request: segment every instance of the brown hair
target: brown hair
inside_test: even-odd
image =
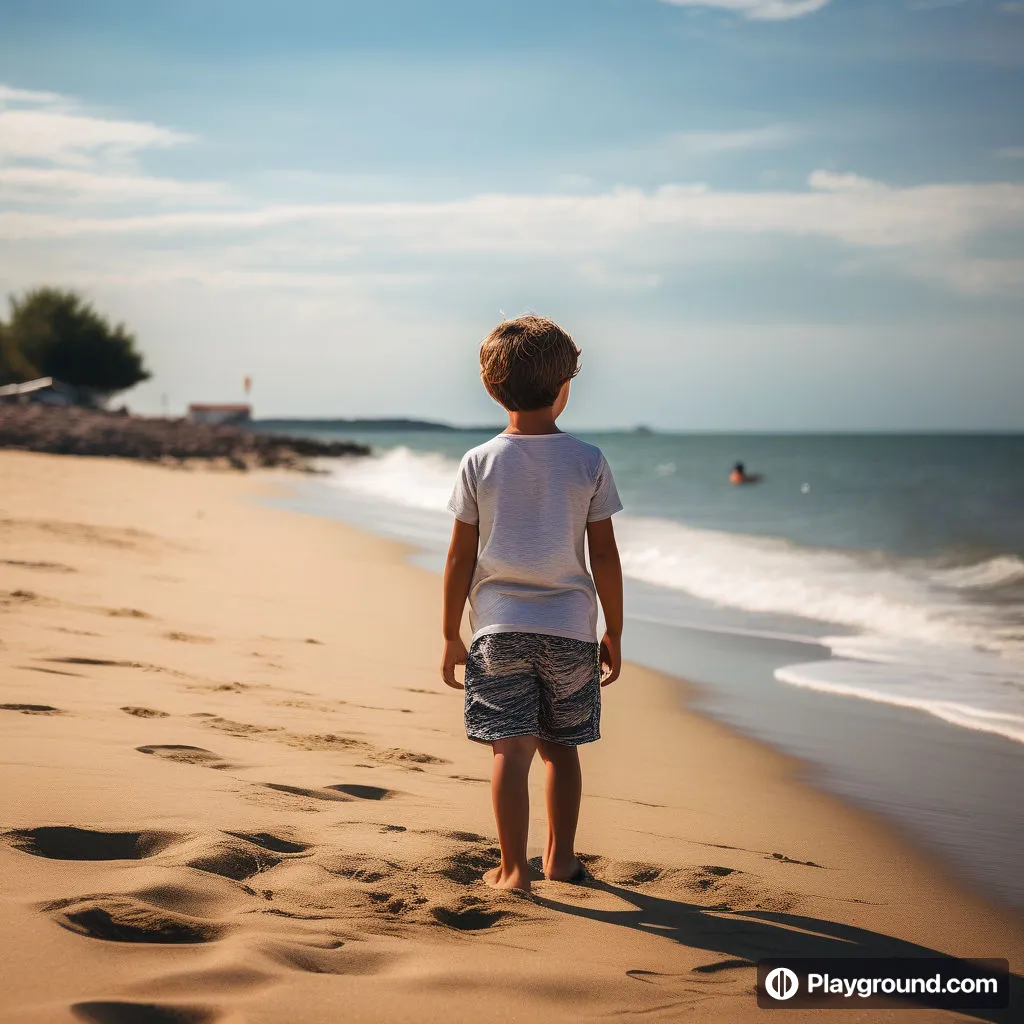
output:
[[[480,346],[481,377],[488,393],[508,411],[528,411],[546,408],[553,405],[563,384],[579,372],[579,350],[569,335],[551,320],[530,313],[501,323],[491,331]]]

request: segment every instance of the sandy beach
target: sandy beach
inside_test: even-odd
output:
[[[598,883],[588,888],[539,881],[531,897],[491,891],[478,879],[497,856],[488,786],[490,754],[463,737],[460,697],[438,679],[440,580],[407,562],[408,549],[335,522],[259,505],[257,497],[288,486],[287,475],[189,471],[119,461],[0,452],[0,851],[3,978],[0,1021],[14,1023],[176,1024],[365,1021],[558,1021],[609,1017],[740,1022],[757,1018],[754,961],[767,955],[1008,957],[1014,972],[1024,970],[1024,923],[974,894],[884,824],[797,779],[800,765],[687,710],[679,681],[630,665],[605,695],[603,741],[583,751],[585,796],[578,845]],[[994,1010],[961,1015],[928,1011],[925,1020],[1010,1020]],[[540,853],[544,831],[542,793],[534,790],[533,853]],[[864,1011],[863,1020],[906,1020],[902,1011]]]

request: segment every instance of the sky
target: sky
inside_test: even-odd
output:
[[[1024,414],[1024,3],[1004,0],[532,0],[515,3],[313,0],[179,0],[169,5],[110,0],[0,0],[0,296],[45,284],[77,289],[136,334],[154,378],[123,396],[133,411],[181,413],[189,401],[240,401],[249,374],[256,415],[415,416],[461,423],[495,423],[500,413],[478,383],[477,345],[496,322],[529,310],[555,318],[584,352],[564,424],[569,430],[642,425],[675,430],[1023,430]]]

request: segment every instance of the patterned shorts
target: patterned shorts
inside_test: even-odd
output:
[[[483,742],[532,734],[550,742],[573,746],[597,740],[600,736],[601,678],[598,644],[564,637],[522,632],[504,632],[481,635],[470,647],[465,671],[465,721],[468,738]]]

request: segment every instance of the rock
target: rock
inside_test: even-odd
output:
[[[309,470],[309,459],[369,455],[369,447],[346,441],[325,441],[261,433],[232,426],[195,423],[188,420],[132,416],[122,411],[106,412],[81,408],[34,405],[0,405],[0,448],[61,454],[120,457],[175,464],[193,460],[207,460],[242,470],[253,468],[283,468]]]

